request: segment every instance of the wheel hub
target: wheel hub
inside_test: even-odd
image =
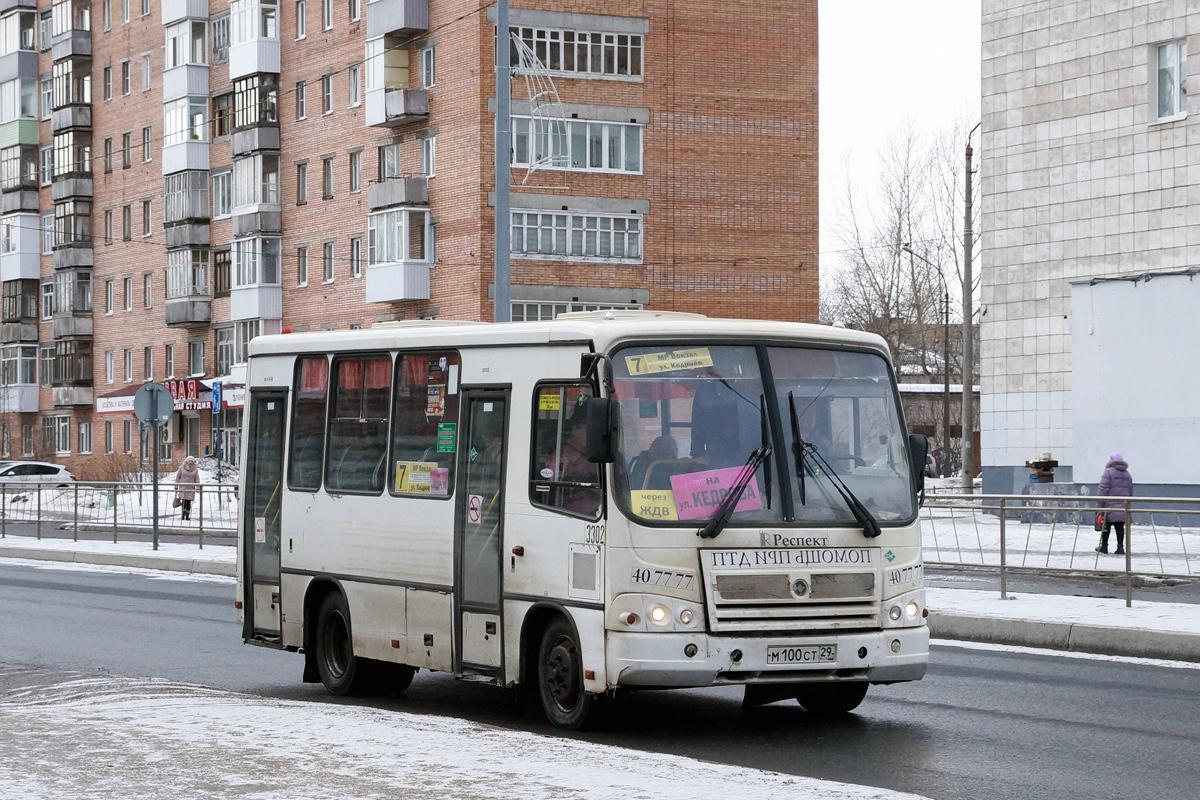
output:
[[[332,676],[339,678],[345,674],[350,660],[350,643],[344,618],[338,613],[329,614],[323,637],[325,643],[324,652],[324,658],[327,669]]]
[[[569,641],[560,639],[549,650],[546,661],[545,683],[550,694],[560,709],[568,712],[574,709],[578,701],[578,674],[575,666],[574,649]]]

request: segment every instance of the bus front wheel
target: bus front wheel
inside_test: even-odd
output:
[[[349,695],[361,693],[369,681],[369,668],[364,659],[354,657],[351,635],[349,608],[344,596],[338,592],[331,592],[322,602],[317,618],[316,641],[316,663],[321,681],[329,692],[336,695]]]
[[[848,713],[858,707],[865,697],[868,687],[868,682],[846,682],[842,683],[818,683],[805,686],[798,690],[796,698],[802,707],[809,713],[826,716],[833,716]]]
[[[550,622],[543,633],[538,652],[538,693],[545,716],[556,727],[572,730],[580,730],[586,727],[592,717],[597,701],[597,696],[585,693],[580,649],[573,628],[567,620],[560,617]]]

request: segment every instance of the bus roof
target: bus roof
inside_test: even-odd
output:
[[[618,342],[629,340],[697,340],[719,338],[773,339],[872,348],[888,355],[887,345],[881,337],[866,332],[813,324],[741,319],[711,318],[697,314],[643,310],[615,310],[565,313],[550,321],[499,324],[448,320],[416,320],[380,323],[358,330],[308,332],[257,336],[250,343],[250,357],[276,354],[377,349],[403,349],[429,347],[510,346],[547,344],[558,342],[591,342],[599,352],[605,352]]]

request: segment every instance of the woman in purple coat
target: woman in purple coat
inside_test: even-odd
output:
[[[1099,483],[1098,495],[1106,497],[1131,497],[1133,493],[1133,481],[1126,462],[1120,453],[1109,454],[1108,462]],[[1110,531],[1116,528],[1116,554],[1125,554],[1124,543],[1126,516],[1123,503],[1116,501],[1102,501],[1102,508],[1119,509],[1106,512],[1099,546],[1095,548],[1096,552],[1107,554]]]

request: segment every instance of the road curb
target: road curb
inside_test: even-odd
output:
[[[177,572],[233,577],[236,573],[236,565],[231,562],[152,555],[114,554],[33,548],[0,546],[0,557],[109,566],[121,566]]]
[[[1174,632],[1104,626],[1087,624],[976,616],[931,610],[928,619],[931,635],[938,638],[964,640],[1098,654],[1200,662],[1200,635]]]

